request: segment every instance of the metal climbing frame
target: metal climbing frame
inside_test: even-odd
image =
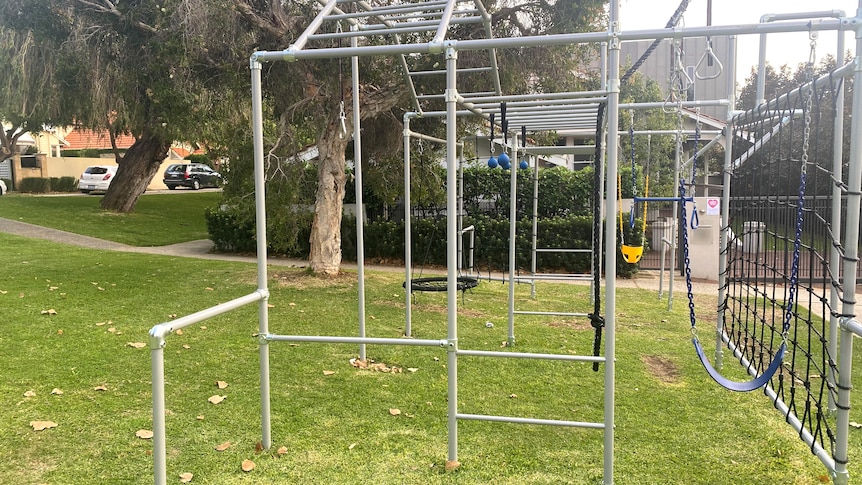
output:
[[[584,127],[594,130],[596,111],[584,98],[593,97],[607,101],[607,165],[605,194],[617,194],[617,178],[620,71],[620,41],[848,29],[860,30],[858,18],[834,18],[812,21],[788,21],[743,25],[658,29],[624,32],[620,30],[618,0],[610,2],[609,25],[605,31],[512,38],[494,38],[491,34],[490,18],[480,1],[442,0],[374,6],[363,0],[318,0],[321,10],[301,36],[286,50],[254,52],[250,57],[254,138],[255,194],[257,217],[258,290],[246,296],[151,328],[150,337],[153,388],[154,476],[156,484],[166,484],[166,455],[164,353],[167,336],[173,331],[251,303],[257,303],[263,447],[271,447],[269,368],[269,346],[271,342],[292,341],[358,344],[363,359],[366,345],[403,345],[441,347],[447,352],[448,392],[448,461],[458,461],[458,420],[481,420],[591,428],[603,431],[603,483],[612,485],[614,464],[616,265],[616,251],[605,251],[605,321],[606,341],[604,355],[599,357],[505,352],[485,352],[458,348],[457,289],[458,223],[456,210],[447,210],[447,337],[435,340],[365,337],[362,219],[358,217],[359,323],[358,336],[296,336],[271,334],[268,329],[264,160],[261,74],[263,63],[287,61],[291,62],[351,57],[353,93],[358,92],[358,56],[390,56],[398,58],[413,96],[414,110],[419,113],[439,112],[446,120],[446,160],[457,160],[457,117],[465,115],[487,116],[501,101],[524,104],[510,114],[514,126],[529,125],[531,131]],[[603,421],[594,423],[466,414],[458,412],[458,359],[462,356],[505,358],[550,359],[604,363]],[[587,95],[580,93],[549,94],[542,100],[549,111],[544,112],[530,95],[502,96],[496,72],[496,49],[608,43],[607,90]],[[852,353],[852,334],[862,334],[862,324],[851,318],[842,319],[841,362],[839,409],[849,408],[850,360]],[[848,191],[848,212],[857,216],[847,220],[845,268],[856,265],[862,178],[853,176]],[[851,171],[862,174],[862,124],[862,96],[857,94],[853,101],[853,132],[851,148]],[[469,75],[473,72],[491,73],[492,86],[486,93],[459,93],[459,75]],[[482,24],[488,36],[483,39],[460,40],[447,37],[451,26],[463,23]],[[443,93],[416,93],[413,78],[428,75],[446,76],[446,87]],[[411,70],[411,57],[423,55],[443,56],[446,68],[429,73]],[[360,104],[355,96],[353,102],[356,184],[361,187]],[[459,70],[458,53],[467,51],[488,52],[486,65]],[[456,208],[457,170],[447,170],[447,207]],[[427,41],[401,44],[400,33],[427,31]],[[603,247],[616,248],[617,235],[613,224],[606,224]],[[846,464],[846,434],[849,412],[839,413],[839,427],[845,434],[841,460]],[[845,287],[855,288],[855,271],[845,271]],[[613,195],[607,198],[606,213],[616,214],[617,202]],[[349,39],[350,47],[330,47],[332,39]],[[350,29],[321,28],[339,22],[347,23]],[[855,71],[855,85],[862,85],[862,68]],[[852,314],[853,302],[844,301],[844,314]],[[856,52],[862,51],[862,36],[858,36]]]

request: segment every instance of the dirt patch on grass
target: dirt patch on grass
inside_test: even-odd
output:
[[[302,270],[300,271],[280,271],[271,275],[272,281],[280,287],[288,287],[298,289],[309,289],[352,286],[357,283],[358,278],[356,273],[342,272],[336,275],[318,275]]]
[[[641,357],[643,363],[650,374],[662,383],[671,384],[676,384],[680,382],[680,371],[676,364],[670,360],[656,355],[646,355]]]

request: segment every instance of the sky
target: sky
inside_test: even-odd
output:
[[[843,10],[847,16],[854,16],[860,0],[712,0],[712,25],[758,24],[762,16],[768,13],[791,13],[819,11]],[[622,31],[663,28],[680,4],[680,0],[620,0],[620,18]],[[791,33],[787,34],[769,34],[767,44],[767,61],[777,67],[787,63],[794,71],[799,62],[807,62],[810,51],[810,43],[807,33]],[[738,36],[737,61],[737,80],[741,82],[749,75],[752,66],[757,65],[759,49],[759,35]],[[691,0],[684,16],[684,27],[707,26],[707,0]],[[826,52],[835,55],[837,38],[834,32],[821,32],[817,41],[816,54],[818,62]],[[853,33],[845,33],[845,50],[854,48]]]

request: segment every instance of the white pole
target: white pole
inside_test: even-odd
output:
[[[362,164],[361,129],[359,95],[359,65],[357,56],[351,56],[352,81],[353,131],[354,153],[354,164],[356,208],[356,230],[357,260],[359,337],[362,338],[366,336],[364,262],[364,217],[362,189],[363,185],[362,178]],[[366,360],[366,344],[359,344],[359,360]],[[351,37],[351,47],[357,47],[357,37]],[[350,30],[358,30],[358,25],[352,25]]]

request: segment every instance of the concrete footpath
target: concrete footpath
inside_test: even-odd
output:
[[[0,232],[76,246],[100,250],[114,251],[216,260],[256,263],[255,256],[220,253],[214,252],[214,246],[211,240],[200,240],[164,246],[148,247],[138,247],[100,239],[4,218],[0,218]],[[617,287],[646,289],[658,292],[660,280],[658,271],[643,270],[630,279],[617,278]],[[268,265],[298,268],[303,268],[307,266],[306,260],[275,257],[268,260]],[[717,282],[703,281],[693,281],[693,293],[712,295],[717,293]],[[674,299],[684,299],[687,292],[685,279],[677,275],[673,282]],[[369,270],[393,272],[403,272],[404,268],[400,266],[367,265],[364,267]],[[669,288],[669,277],[667,271],[662,282],[665,296]],[[358,267],[352,263],[344,263],[343,268],[347,270],[354,270]],[[424,273],[441,273],[425,268]]]

